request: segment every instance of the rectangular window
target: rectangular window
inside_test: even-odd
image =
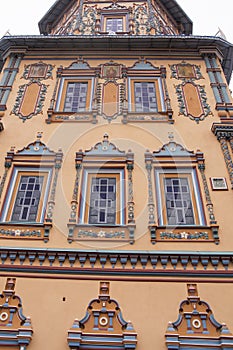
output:
[[[26,170],[22,168],[15,167],[12,176],[9,188],[3,208],[1,221],[15,223],[39,223],[43,222],[45,214],[45,209],[47,202],[49,185],[52,173],[51,169],[35,169]]]
[[[158,111],[156,97],[156,92],[155,83],[153,82],[135,82],[134,85],[135,111],[138,112],[156,112]]]
[[[189,183],[187,178],[167,177],[169,178],[164,178],[164,188],[166,204],[166,213],[167,217],[168,225],[174,225],[178,224],[185,225],[191,225],[195,224],[194,219],[193,205],[191,197]]]
[[[58,93],[56,108],[57,111],[67,112],[72,113],[85,112],[89,112],[91,109],[92,93],[93,79],[76,79],[71,77],[62,79],[60,85]]]
[[[65,98],[64,107],[64,112],[76,112],[85,111],[86,109],[87,94],[88,88],[88,83],[86,82],[69,82],[67,85],[67,89]]]
[[[107,18],[106,21],[106,31],[109,32],[122,32],[123,30],[123,18],[119,17],[120,18],[115,17],[111,18]]]
[[[124,190],[122,187],[124,176],[124,169],[102,169],[97,172],[93,169],[84,169],[83,180],[83,189],[81,192],[81,198],[80,215],[81,223],[93,225],[119,225],[124,223]]]
[[[13,210],[11,218],[11,221],[29,221],[31,222],[36,221],[41,195],[42,188],[44,180],[44,176],[21,176]]]
[[[195,169],[181,169],[177,172],[171,169],[159,169],[155,171],[156,176],[156,189],[159,225],[183,226],[192,225],[204,225],[205,223],[199,187],[196,174]]]
[[[97,178],[92,178],[91,187],[90,203],[89,212],[89,224],[100,224],[102,223],[107,224],[115,224],[116,222],[116,178],[114,177],[111,178],[107,177],[95,177]]]
[[[130,112],[145,113],[152,113],[165,112],[166,108],[165,108],[163,91],[162,84],[160,78],[153,79],[143,78],[129,78],[129,108]]]

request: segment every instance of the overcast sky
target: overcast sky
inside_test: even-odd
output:
[[[179,4],[194,23],[194,34],[207,35],[216,35],[219,26],[227,37],[228,41],[233,42],[232,18],[233,12],[233,0],[223,0],[219,1],[215,0],[176,0]],[[19,0],[21,1],[13,0],[2,0],[0,16],[0,37],[4,35],[8,29],[12,35],[39,34],[38,25],[37,25],[39,21],[43,16],[55,2],[55,0]],[[222,4],[221,10],[219,9]]]
[[[215,0],[176,0],[193,22],[193,34],[200,35],[208,35],[213,36],[218,32],[218,28],[220,28],[226,36],[227,40],[233,43],[233,31],[232,27],[233,7],[233,0],[223,0],[219,1]],[[0,38],[9,30],[11,35],[35,35],[39,34],[38,26],[38,22],[55,2],[55,0],[1,0],[0,25]]]

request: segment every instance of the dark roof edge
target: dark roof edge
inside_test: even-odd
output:
[[[182,24],[184,27],[184,33],[185,35],[189,35],[192,34],[193,27],[193,23],[192,21],[187,15],[182,8],[177,2],[176,0],[160,0],[163,5],[167,10],[173,16],[177,22],[178,23],[182,23]]]
[[[38,24],[39,28],[41,34],[48,35],[49,33],[49,27],[58,17],[63,12],[64,12],[67,6],[70,6],[73,1],[69,0],[56,0],[55,2],[46,13],[39,22]],[[168,12],[176,21],[179,25],[180,22],[183,25],[184,29],[184,34],[188,35],[192,33],[193,23],[177,2],[176,0],[160,0],[160,1],[164,7]]]
[[[83,49],[100,50],[100,46],[103,44],[106,50],[110,50],[119,49],[119,43],[123,50],[156,49],[169,49],[199,50],[204,47],[208,49],[215,48],[221,53],[223,58],[222,65],[226,78],[229,84],[233,68],[233,44],[219,37],[211,36],[187,36],[183,35],[175,36],[164,35],[148,36],[91,36],[84,36],[70,35],[66,36],[51,35],[47,36],[39,35],[35,35],[31,36],[6,36],[0,39],[0,60],[3,60],[6,52],[11,49],[30,49],[39,48],[48,49],[52,48],[59,49]]]

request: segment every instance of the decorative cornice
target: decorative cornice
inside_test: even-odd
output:
[[[219,278],[233,278],[233,252],[221,252],[205,251],[201,252],[197,251],[129,251],[120,250],[115,251],[103,250],[87,250],[27,248],[14,248],[6,247],[0,249],[0,272],[4,272],[43,273],[67,275],[83,275],[113,276],[152,277],[178,277]]]
[[[219,140],[222,138],[228,139],[228,140],[233,138],[233,121],[232,119],[231,123],[225,123],[227,124],[219,123],[213,123],[211,129],[211,130],[217,138]]]
[[[226,41],[219,37],[201,36],[169,35],[142,36],[119,35],[120,36],[98,35],[84,35],[80,36],[72,35],[59,35],[41,36],[5,36],[0,41],[0,54],[3,58],[11,48],[18,50],[23,47],[28,50],[37,48],[45,50],[52,49],[56,49],[55,54],[57,58],[57,52],[61,53],[61,50],[73,50],[74,45],[77,50],[104,50],[104,52],[111,51],[119,52],[119,47],[123,50],[138,50],[142,51],[148,49],[152,50],[157,48],[156,56],[164,55],[164,51],[169,51],[169,56],[172,57],[172,52],[177,56],[177,50],[185,50],[187,54],[193,55],[194,51],[200,58],[200,47],[208,47],[209,50],[218,50],[222,52],[223,56],[222,66],[228,82],[229,84],[233,65],[233,46]]]

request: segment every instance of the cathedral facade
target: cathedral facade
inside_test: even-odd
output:
[[[5,36],[0,41],[1,68],[0,85],[0,124],[1,156],[0,167],[0,291],[0,349],[38,350],[101,349],[174,350],[233,349],[233,265],[231,216],[233,211],[233,100],[228,86],[233,68],[233,45],[222,38],[192,35],[192,22],[175,0],[120,1],[70,0],[57,0],[39,22],[40,36]]]

